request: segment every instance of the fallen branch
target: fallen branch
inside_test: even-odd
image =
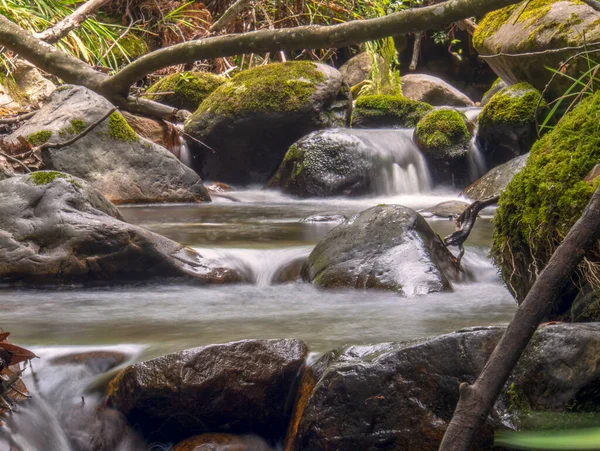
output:
[[[32,117],[37,113],[35,112],[28,112],[30,113],[26,113],[19,115],[10,117],[0,118],[0,124],[13,124],[18,123],[24,120],[26,120]]]
[[[422,40],[424,36],[424,32],[418,32],[414,34],[414,41],[412,57],[411,62],[408,69],[412,71],[416,70],[421,50],[421,46]]]
[[[13,157],[9,155],[4,152],[0,151],[0,155],[9,161],[19,165],[28,173],[32,172],[27,165],[26,165],[18,159]]]
[[[237,0],[234,4],[227,9],[222,15],[208,30],[212,33],[217,33],[226,28],[240,13],[251,5],[252,0]]]
[[[460,398],[452,419],[447,429],[440,447],[440,451],[466,451],[488,416],[496,400],[518,360],[525,349],[538,326],[546,316],[588,250],[597,245],[600,235],[600,189],[596,189],[582,215],[553,254],[550,260],[537,279],[513,318],[478,378],[472,386],[466,383],[459,384]]]
[[[464,244],[471,232],[471,231],[475,224],[478,215],[480,211],[489,206],[496,204],[499,200],[500,194],[489,197],[483,200],[473,202],[454,220],[457,227],[456,231],[444,238],[444,244],[447,246],[458,246],[460,250],[457,260],[459,266],[464,253]]]

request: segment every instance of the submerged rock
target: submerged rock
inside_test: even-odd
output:
[[[111,382],[109,389],[109,401],[126,415],[131,424],[138,424],[148,439],[156,431],[169,440],[179,440],[197,434],[209,432],[223,432],[240,434],[255,433],[274,441],[282,439],[290,416],[298,377],[307,354],[306,344],[298,340],[281,339],[277,340],[249,340],[189,349],[130,366]]]
[[[524,154],[496,167],[489,171],[479,179],[464,189],[461,195],[474,200],[482,200],[495,195],[503,191],[512,179],[525,165],[529,154]]]
[[[509,6],[489,13],[481,20],[474,33],[472,41],[477,52],[482,55],[499,55],[485,60],[501,78],[509,84],[525,81],[541,91],[547,87],[546,94],[549,99],[555,99],[563,95],[573,82],[571,78],[562,76],[555,77],[547,68],[559,70],[563,62],[570,61],[562,70],[568,75],[578,78],[580,74],[589,69],[587,59],[583,57],[573,59],[569,58],[581,51],[578,47],[597,44],[600,40],[600,12],[579,1],[564,1],[532,0]],[[520,57],[503,56],[498,54],[520,54]],[[554,50],[565,48],[569,50],[559,51]],[[546,86],[553,76],[553,82]]]
[[[119,113],[115,112],[92,131],[71,145],[60,149],[52,148],[45,150],[42,156],[46,169],[65,172],[88,181],[113,203],[164,202],[190,202],[211,200],[199,176],[192,170],[184,165],[167,150],[137,135]],[[40,145],[47,142],[60,143],[68,141],[109,112],[113,107],[107,100],[84,87],[67,85],[59,88],[53,93],[48,103],[32,118],[5,139],[13,143],[20,135],[34,145]]]
[[[438,183],[465,186],[469,180],[469,166],[468,159],[471,142],[470,124],[465,115],[454,109],[439,109],[426,114],[418,123],[414,132],[414,141],[423,153],[428,163],[434,181]]]
[[[402,76],[401,80],[402,84],[402,92],[405,97],[413,100],[427,103],[436,106],[474,106],[474,103],[464,94],[440,78],[424,74],[409,74]]]
[[[274,451],[264,440],[257,436],[249,435],[236,435],[220,433],[221,434],[209,433],[193,437],[177,444],[170,451]]]
[[[354,196],[372,193],[407,193],[429,189],[428,173],[423,158],[407,132],[399,130],[363,130],[334,129],[311,133],[291,146],[275,175],[267,186],[273,188],[279,188],[285,193],[303,197]]]
[[[352,114],[352,128],[413,128],[421,118],[434,108],[427,103],[411,100],[403,96],[393,95],[370,95],[368,96],[362,96],[357,99],[354,110]]]
[[[316,246],[311,253],[303,270],[304,279],[318,286],[330,288],[371,288],[395,291],[405,296],[423,295],[428,293],[451,290],[450,280],[457,280],[460,276],[460,271],[452,256],[421,215],[409,208],[398,205],[384,205],[368,209],[331,230]]]
[[[340,451],[367,450],[437,450],[458,401],[460,382],[474,383],[505,328],[487,327],[467,329],[424,341],[401,343],[385,343],[369,346],[348,346],[327,353],[307,371],[301,385],[302,399],[297,405],[292,422],[295,426],[286,441],[285,450],[319,451],[331,449]],[[562,325],[545,326],[537,331],[484,425],[475,438],[473,450],[492,450],[495,428],[513,428],[529,414],[539,410],[566,411],[581,405],[580,411],[595,411],[594,403],[597,399],[597,385],[600,381],[600,368],[596,363],[600,345],[600,325]]]
[[[526,83],[520,83],[500,90],[494,95],[480,113],[478,123],[477,141],[486,161],[487,167],[492,168],[528,152],[533,144],[538,139],[537,126],[538,120],[542,119],[545,109],[545,104],[541,98],[541,93]]]
[[[114,281],[146,280],[155,277],[182,277],[205,283],[241,282],[242,276],[234,270],[204,258],[195,251],[145,229],[123,222],[121,215],[113,205],[87,182],[60,172],[41,171],[0,181],[0,281],[12,283],[84,283]]]
[[[212,93],[186,123],[184,131],[206,145],[195,149],[195,164],[203,176],[207,178],[233,184],[264,183],[274,174],[290,145],[303,136],[313,131],[347,124],[351,108],[348,88],[343,82],[341,74],[330,66],[308,62],[288,62],[271,64],[242,72]]]

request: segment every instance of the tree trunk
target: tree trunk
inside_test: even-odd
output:
[[[600,188],[595,192],[580,218],[571,229],[564,240],[556,250],[520,306],[477,380],[472,386],[465,383],[460,384],[460,398],[452,419],[441,443],[440,451],[466,451],[474,437],[488,416],[496,400],[518,360],[538,326],[544,318],[569,280],[573,272],[591,247],[597,245],[600,235]]]

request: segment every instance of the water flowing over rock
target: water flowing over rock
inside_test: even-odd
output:
[[[494,95],[480,113],[478,122],[477,141],[484,157],[488,168],[493,168],[529,151],[534,143],[538,138],[537,124],[547,110],[539,92],[527,83],[520,83],[500,90]]]
[[[507,84],[512,84],[522,81],[528,82],[540,91],[544,90],[554,74],[546,68],[559,70],[562,63],[567,61],[570,57],[584,50],[577,47],[597,44],[600,40],[600,13],[582,2],[576,1],[559,1],[533,0],[510,6],[488,13],[479,24],[473,36],[473,45],[480,55],[494,55],[494,57],[484,59]],[[547,99],[554,99],[561,96],[572,83],[572,78],[558,76],[548,87],[546,93]],[[562,68],[567,75],[577,77],[589,68],[587,60],[583,57],[570,60],[568,65]],[[518,57],[504,56],[503,54],[525,54]],[[555,51],[564,48],[568,50]]]
[[[340,72],[329,66],[307,62],[288,62],[259,67],[242,72],[212,93],[186,123],[184,131],[204,144],[194,142],[194,165],[205,178],[234,184],[265,183],[275,172],[290,145],[302,137],[316,130],[346,125],[349,120],[351,105],[348,87],[344,84]]]
[[[312,133],[292,145],[268,187],[279,188],[284,192],[302,197],[322,197],[343,195],[390,194],[422,193],[430,190],[429,174],[424,159],[416,146],[411,139],[409,130],[362,130],[334,129]]]
[[[190,202],[210,200],[199,176],[192,170],[184,165],[167,150],[137,135],[118,112],[116,112],[85,136],[69,146],[59,149],[48,149],[43,154],[44,168],[65,172],[88,181],[112,202],[119,203],[163,202]],[[46,142],[59,143],[68,141],[109,112],[113,107],[107,100],[84,87],[76,86],[63,86],[55,91],[48,102],[26,123],[6,138],[10,142],[16,141],[19,136],[26,138],[35,146]]]
[[[30,175],[16,176],[0,182],[0,280],[7,282],[55,284],[60,283],[143,280],[155,277],[183,277],[203,283],[239,282],[243,278],[232,269],[216,265],[196,252],[170,240],[140,227],[125,223],[117,209],[87,182],[63,173],[41,171]]]
[[[119,408],[128,418],[131,424],[138,424],[149,438],[158,429],[163,438],[178,440],[205,432],[254,433],[273,441],[282,439],[291,413],[299,372],[303,366],[307,351],[306,345],[299,340],[281,339],[277,340],[248,340],[219,345],[212,345],[182,351],[130,366],[113,381],[109,388],[109,402]]]
[[[467,187],[461,194],[461,195],[474,200],[481,200],[498,194],[505,189],[515,174],[519,172],[525,165],[529,154],[524,154],[496,167],[489,171],[479,179]]]
[[[344,347],[327,353],[307,371],[299,389],[304,396],[297,406],[292,423],[295,427],[286,442],[285,451],[318,451],[328,449],[347,451],[362,449],[436,451],[457,404],[459,383],[473,383],[505,330],[499,327],[466,329],[424,341]],[[600,368],[597,363],[600,346],[600,327],[596,325],[561,324],[544,327],[538,330],[485,423],[475,439],[473,450],[489,450],[493,449],[494,429],[512,428],[529,414],[539,410],[567,411],[584,400],[590,403],[580,411],[596,411],[592,404],[597,398],[597,385],[600,380]]]
[[[440,78],[424,74],[409,74],[402,76],[401,80],[402,84],[402,92],[405,97],[413,100],[427,103],[434,106],[474,106],[474,103],[464,94]]]
[[[371,288],[395,291],[405,296],[423,295],[428,293],[451,290],[450,280],[457,280],[460,276],[460,272],[452,256],[421,215],[409,208],[398,205],[384,205],[368,209],[331,230],[317,245],[310,255],[307,263],[303,269],[304,278],[318,286],[330,288]]]

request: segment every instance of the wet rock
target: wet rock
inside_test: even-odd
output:
[[[215,151],[209,151],[204,147],[191,148],[195,155],[194,161],[203,177],[234,184],[265,183],[270,179],[280,164],[288,148],[297,140],[313,131],[348,124],[351,107],[349,91],[338,71],[329,66],[307,62],[288,62],[271,64],[242,72],[212,93],[186,123],[185,131]]]
[[[424,116],[418,123],[414,132],[414,141],[425,156],[434,181],[441,184],[449,184],[453,186],[465,186],[469,180],[469,167],[468,158],[471,142],[470,123],[466,117],[457,110],[444,108],[433,111]]]
[[[359,97],[355,103],[355,107],[352,116],[352,128],[413,128],[421,118],[434,108],[427,103],[411,100],[403,96],[393,95],[370,95]]]
[[[247,435],[217,434],[213,433],[211,434],[203,434],[186,440],[174,446],[170,451],[274,451],[264,440],[257,436]]]
[[[50,363],[54,365],[84,365],[88,368],[95,374],[99,374],[104,373],[114,368],[128,360],[129,356],[121,352],[115,351],[92,351],[88,352],[73,353],[56,357],[50,360]]]
[[[301,279],[301,272],[304,265],[307,259],[306,257],[299,257],[292,260],[284,265],[276,271],[271,280],[271,284],[282,284],[297,281]]]
[[[479,55],[499,55],[485,60],[500,77],[509,84],[526,81],[542,92],[547,86],[546,95],[549,100],[563,95],[573,80],[564,76],[554,77],[548,67],[558,70],[563,62],[570,61],[563,69],[566,75],[577,77],[588,69],[586,58],[569,58],[581,51],[577,48],[584,45],[594,45],[600,41],[600,13],[582,2],[565,0],[549,2],[545,0],[534,0],[527,3],[523,2],[488,13],[480,22],[474,33],[472,42]],[[520,54],[525,56],[515,58],[498,54]],[[555,50],[566,48],[570,50],[560,51]],[[554,82],[547,85],[552,77]]]
[[[301,341],[290,339],[275,340],[251,340],[194,348],[130,366],[111,382],[109,389],[109,401],[127,416],[131,424],[139,425],[148,438],[156,430],[170,440],[178,440],[205,432],[254,433],[273,441],[282,439],[290,416],[299,372],[304,364],[307,348]]]
[[[331,223],[341,223],[349,219],[345,216],[340,214],[335,214],[331,215],[313,215],[302,219],[301,222],[318,223],[324,223],[322,222]]]
[[[519,172],[525,165],[529,154],[524,154],[496,167],[489,171],[479,179],[467,187],[461,194],[461,195],[474,200],[482,200],[500,193],[504,190],[515,174]]]
[[[224,183],[218,182],[214,182],[206,187],[209,192],[214,193],[224,193],[229,192],[233,190],[232,187]]]
[[[409,208],[398,205],[383,205],[368,209],[331,230],[316,246],[311,253],[303,270],[304,279],[318,286],[330,288],[371,288],[395,291],[404,296],[422,295],[427,293],[451,290],[450,280],[459,279],[459,271],[451,255],[421,215]]]
[[[125,223],[116,207],[85,181],[60,172],[41,171],[26,175],[13,177],[0,182],[0,280],[12,283],[85,283],[113,281],[144,280],[155,277],[181,277],[204,283],[216,283],[235,282],[242,280],[242,276],[235,271],[203,257],[194,251],[146,229]]]
[[[201,103],[215,90],[228,80],[224,77],[215,75],[208,72],[179,72],[167,76],[158,81],[147,90],[144,97],[175,108],[187,110],[192,112],[196,110]]]
[[[402,92],[405,97],[413,100],[427,103],[434,106],[474,106],[474,103],[464,94],[441,79],[433,76],[422,74],[410,74],[402,76],[401,80],[402,84]]]
[[[309,369],[304,379],[306,396],[296,409],[292,423],[297,425],[286,441],[285,449],[306,451],[330,449],[345,451],[360,449],[436,451],[457,404],[459,383],[474,382],[503,333],[504,327],[487,327],[467,329],[424,341],[345,347],[327,353]],[[600,328],[599,324],[589,325],[560,324],[544,327],[538,330],[477,437],[473,450],[492,450],[494,429],[513,428],[532,412],[544,410],[567,411],[574,405],[588,405],[580,411],[596,411],[592,404],[597,401],[597,387],[600,380],[600,367],[596,364],[600,343]]]
[[[119,203],[164,202],[189,202],[209,200],[209,196],[197,174],[183,164],[167,150],[141,137],[135,133],[119,113],[115,112],[95,129],[73,144],[61,149],[47,149],[43,154],[44,168],[65,172],[88,181],[112,202]],[[81,86],[62,86],[53,93],[48,103],[32,118],[5,139],[10,142],[16,141],[19,136],[25,137],[35,146],[46,142],[61,143],[72,138],[105,115],[113,107],[106,99]]]
[[[428,187],[429,182],[423,158],[407,132],[400,130],[363,130],[334,129],[311,133],[291,146],[275,175],[267,186],[271,188],[279,188],[285,193],[303,197],[354,196],[372,193],[399,192],[415,190],[415,184],[419,187]],[[412,176],[408,169],[411,164],[416,175]],[[397,166],[398,174],[393,173]]]
[[[520,83],[503,89],[494,95],[480,113],[478,123],[477,141],[486,161],[487,167],[492,168],[528,152],[533,144],[538,139],[537,126],[538,120],[542,119],[545,111],[545,102],[540,103],[541,93],[526,83]]]
[[[459,216],[469,205],[468,203],[461,201],[452,200],[450,201],[443,202],[429,208],[424,209],[419,211],[420,214],[425,217],[430,217],[432,216],[441,218],[450,219]]]
[[[584,179],[584,181],[588,182],[592,182],[595,178],[600,177],[600,163],[596,165]]]

